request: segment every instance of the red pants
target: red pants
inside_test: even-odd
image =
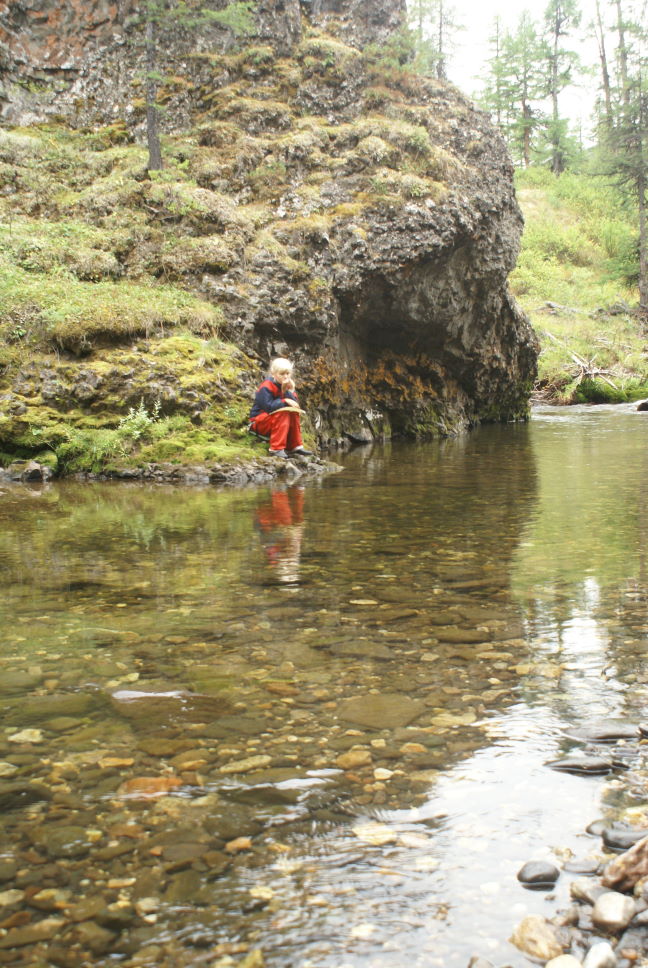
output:
[[[293,450],[303,445],[300,426],[300,413],[287,410],[275,413],[262,413],[256,416],[252,422],[253,429],[262,434],[271,436],[269,446],[271,450]]]

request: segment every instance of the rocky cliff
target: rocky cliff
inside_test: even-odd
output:
[[[537,353],[535,336],[508,294],[507,277],[515,262],[522,225],[505,148],[486,116],[451,86],[410,72],[398,28],[404,14],[402,0],[263,0],[256,6],[256,37],[240,45],[219,25],[197,32],[168,23],[157,40],[164,53],[164,172],[146,174],[140,40],[136,8],[128,3],[65,4],[66,16],[49,0],[0,5],[0,66],[6,123],[39,126],[6,132],[0,140],[0,180],[8,243],[2,316],[3,448],[12,453],[35,425],[88,425],[89,415],[113,428],[136,403],[191,419],[193,426],[218,425],[212,404],[236,396],[242,418],[245,398],[269,356],[292,355],[319,442],[380,435],[454,433],[482,420],[508,420],[524,416]],[[208,343],[217,325],[220,341],[236,344],[226,368],[221,354],[203,353],[200,374],[179,351],[177,327]],[[72,281],[57,310],[52,281],[63,273]],[[78,287],[84,311],[65,306]],[[156,309],[142,320],[142,292]],[[61,245],[60,225],[66,225],[70,242]],[[180,311],[181,293],[196,304]],[[166,302],[171,287],[176,294],[173,311]]]

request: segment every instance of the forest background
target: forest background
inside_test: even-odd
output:
[[[516,167],[517,189],[526,224],[520,257],[511,281],[513,292],[531,317],[542,344],[537,391],[558,402],[617,401],[645,396],[648,379],[648,242],[646,208],[648,173],[648,35],[647,0],[550,0],[532,10],[498,13],[497,4],[469,14],[443,0],[408,0],[410,24],[418,69],[455,82],[489,111],[507,143]],[[486,30],[483,18],[492,16]]]

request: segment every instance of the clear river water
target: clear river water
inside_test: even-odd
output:
[[[0,494],[0,702],[0,965],[195,965],[282,968],[465,968],[473,955],[516,968],[532,963],[508,941],[516,924],[530,912],[550,916],[569,905],[570,867],[600,856],[602,841],[585,830],[591,822],[643,804],[643,786],[631,777],[642,748],[630,749],[629,775],[576,776],[546,765],[584,747],[581,731],[612,720],[641,724],[648,690],[648,416],[625,407],[538,408],[528,425],[485,427],[456,440],[360,447],[337,459],[343,471],[300,485],[226,490],[109,483],[6,486]],[[516,879],[522,864],[534,858],[566,866],[552,891],[528,891]]]

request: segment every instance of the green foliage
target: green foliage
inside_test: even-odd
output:
[[[637,297],[618,270],[633,234],[631,215],[618,191],[598,178],[566,172],[558,179],[546,169],[529,169],[517,173],[518,196],[527,221],[518,264],[511,277],[511,288],[529,314],[543,346],[539,361],[539,386],[556,401],[567,403],[579,401],[615,402],[646,396],[648,369],[644,341],[628,305]]]
[[[159,420],[161,406],[159,400],[155,403],[151,414],[147,409],[142,398],[137,408],[130,407],[127,415],[120,420],[118,428],[119,433],[123,436],[134,440],[138,440],[145,434],[149,432],[153,424]]]

